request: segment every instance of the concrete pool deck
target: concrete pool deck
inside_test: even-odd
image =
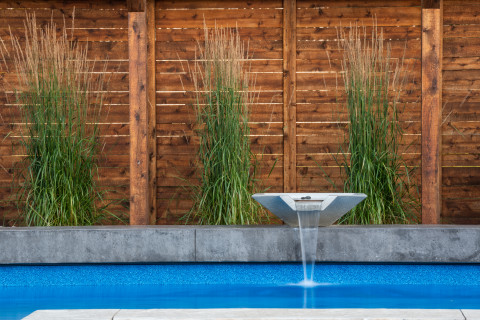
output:
[[[275,320],[362,320],[468,320],[480,320],[480,310],[461,309],[153,309],[145,310],[109,309],[107,310],[39,310],[24,318],[24,320],[136,320]]]

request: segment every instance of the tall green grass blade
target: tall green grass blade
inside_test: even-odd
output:
[[[342,64],[345,96],[348,115],[348,129],[344,143],[348,148],[341,148],[340,154],[336,156],[337,162],[345,172],[344,192],[365,193],[368,197],[341,219],[339,223],[354,224],[382,224],[415,222],[419,199],[415,197],[415,184],[412,177],[413,172],[401,157],[400,149],[402,132],[398,117],[398,103],[407,75],[402,72],[403,58],[392,63],[389,46],[384,47],[383,33],[374,27],[371,35],[366,34],[366,28],[355,26],[350,28],[349,33],[339,32],[338,46],[344,53]]]
[[[198,153],[200,177],[200,184],[194,191],[195,204],[186,219],[194,219],[201,224],[231,225],[236,224],[254,224],[268,221],[268,215],[250,196],[256,192],[255,179],[259,165],[250,148],[250,137],[248,105],[252,103],[256,97],[252,90],[254,82],[247,73],[248,66],[246,64],[248,50],[243,45],[236,30],[215,28],[211,33],[206,27],[204,47],[200,46],[194,68],[191,73],[195,86],[195,107],[200,144]]]

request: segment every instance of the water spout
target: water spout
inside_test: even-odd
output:
[[[298,201],[296,204],[299,227],[299,232],[301,245],[302,261],[304,276],[303,286],[311,286],[315,285],[313,278],[317,247],[318,237],[318,223],[321,213],[322,201]]]
[[[304,279],[300,284],[306,287],[316,285],[313,278],[314,272],[314,268],[317,257],[318,227],[323,227],[330,226],[337,220],[366,198],[366,194],[328,193],[310,193],[306,194],[298,193],[262,193],[253,195],[253,198],[290,226],[299,228]]]

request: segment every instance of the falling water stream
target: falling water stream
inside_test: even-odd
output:
[[[296,201],[296,206],[299,224],[299,230],[301,246],[302,260],[304,275],[304,280],[298,284],[307,287],[315,286],[316,284],[313,280],[318,238],[318,226],[322,205],[322,201]]]

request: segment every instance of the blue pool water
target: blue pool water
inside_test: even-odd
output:
[[[158,308],[451,308],[480,309],[480,265],[368,265],[346,264],[321,264],[316,266],[314,280],[320,284],[310,289],[292,285],[303,280],[302,264],[164,264],[160,265],[93,265],[47,266],[0,266],[0,319],[19,319],[38,309],[82,309],[133,308],[137,309]]]

